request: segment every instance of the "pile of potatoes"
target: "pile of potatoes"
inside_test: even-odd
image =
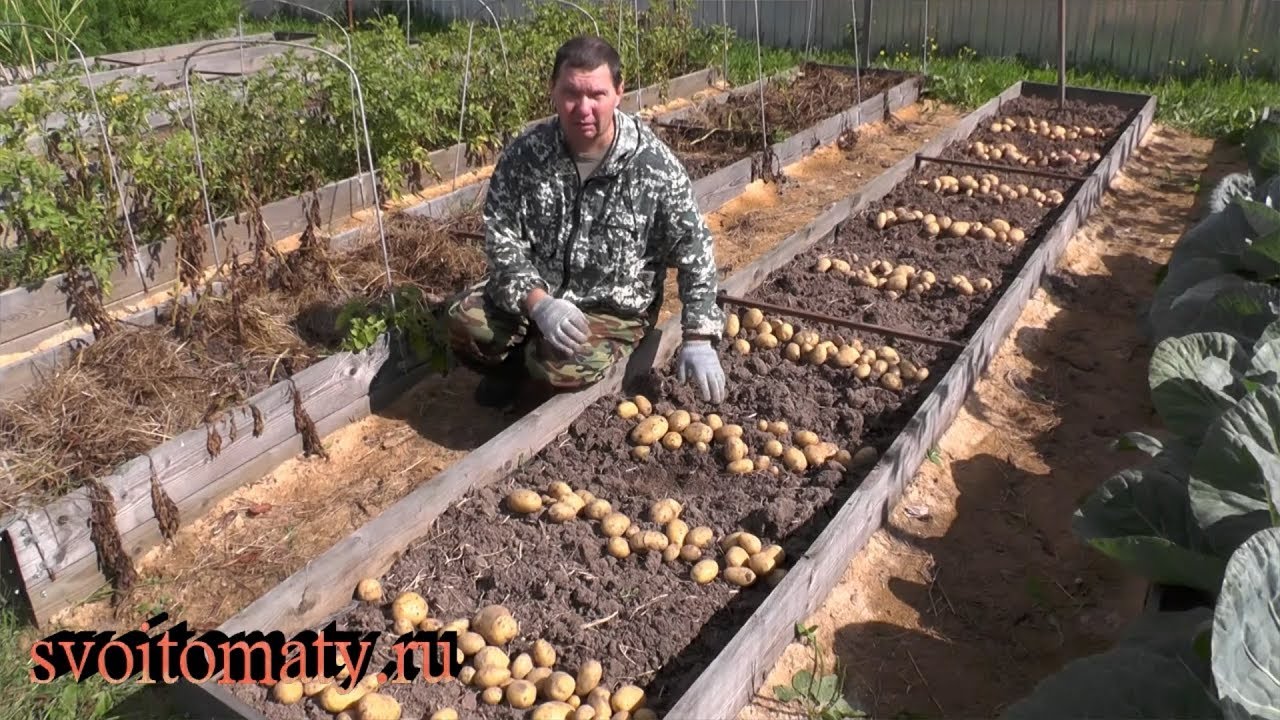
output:
[[[1100,160],[1100,153],[1079,148],[1061,151],[1054,150],[1047,153],[1039,149],[1024,154],[1014,143],[989,144],[979,141],[968,144],[967,149],[968,153],[984,161],[1007,159],[1015,161],[1024,166],[1068,166]]]
[[[788,361],[852,370],[857,379],[879,381],[886,389],[901,390],[904,382],[921,382],[928,378],[928,369],[901,358],[895,349],[886,346],[876,349],[866,348],[858,338],[850,341],[838,335],[825,340],[814,330],[796,330],[791,324],[777,319],[770,321],[756,308],[749,308],[740,321],[735,313],[728,313],[725,328],[726,337],[735,338],[732,348],[741,355],[749,354],[752,348],[775,349],[784,342],[782,353]],[[894,288],[902,282],[909,292],[915,277],[914,268],[905,265],[902,276],[895,275],[899,268],[886,261],[878,261],[871,265],[882,271],[887,264],[891,269],[884,279],[886,287],[891,280]],[[832,260],[828,269],[848,268],[840,271],[851,277],[857,272],[846,262]],[[925,281],[932,273],[919,273],[919,281]],[[736,335],[754,333],[750,340]],[[932,288],[931,281],[922,291]]]
[[[1001,181],[1000,177],[993,173],[987,173],[976,177],[971,175],[956,176],[942,175],[931,179],[923,179],[916,182],[919,186],[931,189],[937,193],[946,195],[987,196],[998,204],[1023,198],[1029,198],[1040,207],[1058,206],[1064,202],[1065,198],[1060,191],[1053,189],[1046,191],[1024,184],[1009,184]],[[890,222],[893,218],[886,217]]]
[[[1107,130],[1090,126],[1080,126],[1076,125],[1066,126],[1056,124],[1052,125],[1046,120],[1042,119],[1038,121],[1028,116],[1020,118],[1006,117],[992,123],[989,127],[992,132],[1013,132],[1019,130],[1058,140],[1075,140],[1081,137],[1089,138],[1104,137],[1108,134]]]
[[[929,270],[918,270],[912,266],[900,263],[896,264],[888,260],[878,260],[855,268],[848,261],[822,256],[816,263],[814,269],[817,273],[837,272],[856,284],[865,287],[882,290],[888,299],[896,300],[905,294],[920,296],[931,290],[937,281],[936,274]],[[860,346],[860,341],[854,340],[853,344]],[[853,262],[857,262],[856,254]]]
[[[875,216],[873,223],[879,229],[903,223],[918,222],[923,223],[925,232],[932,237],[942,236],[958,238],[968,237],[981,240],[996,241],[1007,244],[1017,244],[1025,240],[1025,231],[1015,227],[1007,220],[1000,218],[993,219],[988,223],[955,219],[946,215],[941,216],[919,210],[912,210],[905,208],[897,208],[892,210],[882,211]]]
[[[643,460],[649,457],[653,446],[660,445],[667,450],[674,451],[687,446],[701,453],[709,452],[713,443],[724,438],[725,434],[731,431],[725,428],[725,423],[718,414],[709,414],[705,417],[698,413],[678,408],[665,414],[656,412],[651,402],[642,395],[636,395],[631,400],[620,401],[615,411],[618,416],[625,420],[637,419],[636,424],[629,433],[628,438],[632,446],[631,454],[634,459]]]
[[[992,283],[989,279],[984,277],[980,278],[976,281],[971,281],[965,276],[961,274],[957,274],[950,277],[948,281],[948,286],[960,294],[967,296],[971,296],[977,293],[986,293],[991,291],[993,287]]]

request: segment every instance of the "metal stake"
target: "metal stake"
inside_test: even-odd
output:
[[[717,296],[717,304],[732,304],[747,308],[756,308],[762,311],[786,315],[832,325],[854,329],[926,344],[963,350],[967,345],[958,341],[919,334],[910,331],[840,318],[821,313],[732,296],[721,291]]]
[[[1066,99],[1066,0],[1059,0],[1058,6],[1059,52],[1058,74],[1059,108],[1064,108]]]
[[[463,152],[465,148],[465,138],[463,134],[465,117],[466,99],[469,82],[470,61],[472,53],[472,42],[475,25],[474,21],[468,21],[469,28],[467,52],[464,59],[464,68],[460,107],[459,129],[458,133],[459,141],[459,146],[456,154],[452,185],[452,189],[456,190],[458,171],[463,161]]]

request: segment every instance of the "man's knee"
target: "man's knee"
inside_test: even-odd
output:
[[[509,319],[497,316],[486,304],[483,284],[473,287],[450,303],[446,311],[446,323],[449,340],[455,354],[487,364],[493,364],[501,361],[511,346],[519,340],[517,324]]]
[[[643,337],[644,328],[643,324],[612,320],[607,329],[600,327],[599,320],[594,317],[590,321],[591,331],[588,348],[584,353],[567,358],[557,354],[544,342],[540,340],[529,347],[526,356],[527,366],[531,375],[561,390],[572,390],[587,387],[601,380],[615,364],[626,359]]]

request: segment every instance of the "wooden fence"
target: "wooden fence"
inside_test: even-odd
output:
[[[852,16],[857,15],[859,55],[874,60],[882,49],[888,53],[909,50],[918,57],[927,36],[944,52],[968,46],[981,55],[1020,56],[1036,61],[1055,64],[1058,56],[1057,0],[696,0],[695,20],[701,26],[728,24],[742,39],[755,39],[758,11],[760,40],[765,46],[852,50]],[[1192,71],[1213,63],[1238,63],[1280,76],[1280,0],[1068,0],[1067,57],[1072,66],[1103,64],[1127,74],[1151,77],[1171,68]],[[479,0],[355,0],[356,13],[410,13],[413,18],[431,15],[449,20],[469,18],[488,23],[488,14]],[[555,0],[485,0],[499,17],[513,19],[524,16],[531,5]],[[346,16],[346,0],[294,0],[340,17]],[[249,13],[259,16],[289,9],[270,0],[245,0]],[[576,4],[590,10],[594,0],[576,0]],[[641,11],[651,0],[640,0]]]

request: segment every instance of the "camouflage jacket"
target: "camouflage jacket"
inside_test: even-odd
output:
[[[489,275],[485,293],[502,311],[524,315],[523,301],[534,286],[579,305],[583,310],[637,318],[658,310],[668,267],[676,267],[684,333],[719,337],[723,327],[723,313],[715,303],[718,284],[712,236],[696,206],[690,178],[672,151],[636,118],[616,110],[614,146],[593,174],[580,185],[577,166],[554,118],[527,130],[504,150],[493,171],[484,208]]]

